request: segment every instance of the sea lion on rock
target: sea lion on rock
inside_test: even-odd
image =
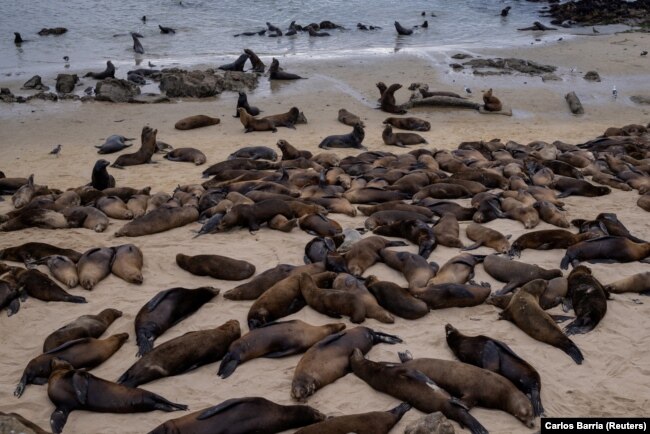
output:
[[[273,57],[271,65],[269,69],[269,80],[290,80],[303,79],[304,77],[291,73],[280,70],[279,61]]]
[[[578,263],[583,261],[594,262],[605,262],[610,261],[623,263],[638,261],[646,263],[650,262],[650,243],[636,243],[624,237],[606,236],[598,238],[585,240],[572,245],[567,250],[565,255],[562,259],[560,265],[562,269],[567,269],[570,263],[574,266]]]
[[[236,71],[243,72],[245,64],[249,58],[249,56],[247,53],[243,53],[233,62],[219,66],[218,69],[228,71]]]
[[[171,327],[194,313],[204,304],[208,302],[216,296],[220,290],[212,287],[201,287],[194,289],[176,287],[159,292],[146,304],[140,309],[135,319],[136,340],[139,350],[137,355],[141,356],[153,350],[153,341]]]
[[[140,217],[133,220],[122,227],[115,234],[116,237],[125,236],[134,237],[152,234],[165,231],[197,221],[199,216],[199,211],[194,207],[177,207],[176,208],[162,207],[157,208]]]
[[[406,110],[396,105],[396,101],[394,95],[396,91],[402,88],[402,84],[392,84],[382,93],[380,101],[380,107],[382,111],[390,113],[399,114],[405,114]]]
[[[397,117],[387,117],[383,122],[383,124],[387,124],[399,129],[415,131],[429,131],[431,127],[430,122],[414,117],[399,118]]]
[[[567,325],[564,332],[569,336],[576,334],[584,334],[594,329],[606,314],[607,308],[607,300],[608,296],[602,284],[592,275],[591,271],[588,267],[580,265],[574,268],[568,276],[568,289],[564,303],[565,307],[572,306],[576,314],[576,319]]]
[[[365,136],[365,132],[361,123],[355,124],[351,133],[343,135],[334,135],[328,136],[322,140],[318,147],[323,149],[340,148],[348,148],[367,149],[361,144]]]
[[[494,249],[499,253],[508,253],[510,250],[510,246],[507,237],[495,230],[479,224],[472,222],[466,227],[466,234],[469,239],[475,242],[473,245],[465,247],[464,250],[471,250],[479,247],[484,246]]]
[[[393,282],[383,281],[379,281],[376,276],[368,276],[366,279],[366,285],[381,306],[399,317],[412,320],[420,318],[424,316],[429,312],[429,308],[425,302],[412,296],[407,289],[401,287]]]
[[[70,364],[55,358],[52,363],[51,372],[48,383],[48,396],[56,408],[50,419],[51,428],[55,434],[61,433],[70,412],[74,410],[84,410],[98,412],[126,413],[139,412],[146,412],[155,410],[168,411],[186,410],[187,406],[180,404],[173,403],[156,394],[137,388],[130,388],[98,378],[84,371],[73,369]]]
[[[115,67],[110,60],[106,62],[106,67],[104,71],[97,73],[93,72],[89,72],[84,75],[84,77],[89,77],[98,80],[102,80],[106,78],[115,78]]]
[[[527,283],[536,279],[540,279],[549,280],[563,275],[560,269],[545,269],[534,264],[530,264],[511,260],[511,259],[494,254],[485,257],[483,264],[485,271],[491,276],[497,280],[508,283],[496,294],[503,294],[511,291]]]
[[[268,324],[263,327],[252,330],[247,334],[231,343],[222,361],[217,374],[223,378],[229,377],[238,366],[250,360],[260,357],[277,358],[305,352],[315,344],[330,335],[345,330],[345,324],[339,323],[326,324],[322,326],[313,326],[300,320],[293,320],[285,322],[276,322]]]
[[[301,358],[294,372],[291,389],[291,396],[298,401],[304,401],[318,390],[346,375],[350,369],[349,356],[356,349],[363,353],[367,353],[374,345],[381,343],[394,344],[402,342],[399,337],[375,331],[366,327],[356,327],[329,336],[312,346]],[[327,359],[327,363],[323,365],[322,361]]]
[[[35,242],[29,242],[17,246],[0,249],[0,260],[19,262],[25,262],[29,260],[39,260],[49,256],[58,255],[66,256],[75,263],[81,258],[82,254],[72,249],[66,249],[45,243]]]
[[[389,145],[401,147],[405,147],[409,145],[424,144],[428,143],[424,138],[419,135],[415,133],[393,133],[392,126],[390,125],[386,125],[382,133],[382,137],[384,144]]]
[[[156,139],[157,131],[147,126],[145,126],[142,131],[141,138],[141,146],[137,152],[130,154],[124,154],[118,157],[111,167],[121,167],[137,165],[148,163],[150,162],[152,157],[156,150]]]
[[[187,130],[205,127],[207,126],[216,125],[220,123],[220,119],[204,115],[196,115],[184,118],[176,122],[175,129],[182,130]]]
[[[129,387],[136,387],[163,377],[179,375],[198,367],[218,361],[226,354],[230,345],[241,336],[239,324],[237,320],[231,320],[216,328],[189,332],[183,335],[165,342],[146,354],[132,365],[118,380],[118,384],[122,384]]]
[[[186,162],[191,162],[198,166],[204,164],[207,160],[207,159],[204,153],[197,149],[188,147],[186,148],[177,148],[167,153],[164,158],[171,161]]]
[[[227,280],[243,280],[252,276],[255,272],[255,266],[245,261],[238,260],[218,255],[204,255],[188,256],[180,253],[176,255],[176,263],[183,269],[195,275],[212,277],[216,279]]]
[[[102,311],[96,315],[84,315],[56,330],[46,337],[43,346],[43,352],[46,353],[57,347],[67,342],[84,338],[99,338],[114,321],[122,316],[122,311],[110,308]]]
[[[94,248],[85,252],[79,260],[77,264],[79,278],[79,282],[84,289],[90,290],[98,283],[110,274],[112,264],[115,253],[114,248]]]
[[[240,117],[239,108],[243,108],[252,116],[256,116],[260,114],[260,109],[256,107],[249,105],[247,98],[247,93],[240,91],[237,103],[236,110],[236,115],[233,116],[237,118]]]
[[[408,403],[403,403],[388,411],[381,412],[377,411],[366,413],[331,417],[324,421],[310,425],[297,431],[296,434],[345,434],[349,433],[364,434],[388,434],[393,427],[399,422],[404,414],[412,408]]]

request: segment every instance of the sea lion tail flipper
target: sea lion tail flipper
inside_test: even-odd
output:
[[[511,281],[500,290],[495,293],[498,295],[503,295],[511,292],[516,288],[519,286],[519,282],[515,281]]]
[[[385,247],[394,247],[403,246],[407,246],[408,244],[403,241],[391,241],[387,242]]]
[[[84,297],[80,296],[78,296],[68,295],[65,300],[66,301],[68,302],[80,304],[87,303],[87,301]]]
[[[401,343],[404,341],[397,336],[384,333],[375,331],[372,331],[373,344],[383,343],[390,344],[394,344]]]
[[[63,409],[57,407],[50,417],[50,424],[53,434],[60,434],[68,419],[69,412]]]
[[[488,430],[476,419],[466,410],[466,406],[460,405],[458,400],[450,399],[450,403],[458,406],[453,418],[451,419],[455,420],[470,431],[473,434],[489,434]]]
[[[19,382],[15,390],[14,389],[14,394],[17,398],[21,397],[23,393],[27,383],[27,375],[28,374],[24,373]]]
[[[530,390],[530,394],[529,396],[531,403],[533,407],[534,415],[536,416],[540,416],[544,414],[544,409],[541,400],[540,391],[538,387],[534,387]]]
[[[167,412],[182,410],[187,410],[189,406],[182,404],[174,403],[166,399],[159,395],[152,393],[152,398],[154,402],[154,407],[155,409]]]
[[[88,388],[88,373],[81,371],[77,371],[73,373],[72,382],[76,398],[81,404],[85,404],[87,400]]]
[[[7,316],[9,317],[17,313],[20,309],[20,300],[19,298],[15,298],[15,299],[11,301],[7,308]]]
[[[136,383],[132,381],[133,379],[131,375],[131,369],[129,369],[121,375],[117,381],[118,384],[121,384],[130,387],[137,387]]]
[[[569,298],[568,296],[566,297],[561,298],[562,308],[565,313],[571,311],[569,310],[573,309],[572,298]]]
[[[583,334],[588,332],[592,330],[594,326],[593,322],[587,317],[581,317],[577,318],[565,327],[564,331],[567,336],[570,336],[576,334]]]
[[[240,362],[239,356],[232,355],[234,354],[230,351],[222,360],[218,370],[217,375],[224,379],[230,376],[236,369]]]
[[[402,363],[407,362],[414,359],[410,351],[406,350],[408,351],[402,352],[398,352],[398,354],[399,358]]]
[[[573,359],[576,364],[581,365],[584,358],[580,350],[574,342],[567,338],[565,343],[561,349]]]
[[[564,270],[568,269],[568,266],[571,261],[571,260],[567,253],[562,259],[560,265],[561,269]]]
[[[477,242],[473,244],[468,246],[466,246],[461,248],[462,251],[474,250],[482,246],[482,242]]]
[[[521,250],[520,248],[513,245],[508,252],[508,256],[511,258],[515,257],[515,256],[519,258],[521,257]]]

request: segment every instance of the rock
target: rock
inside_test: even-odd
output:
[[[11,103],[16,102],[16,98],[11,92],[9,88],[0,88],[0,100],[3,102],[7,103]]]
[[[52,101],[54,102],[59,100],[59,96],[55,93],[49,92],[39,92],[39,93],[32,95],[27,98],[28,102],[30,100],[37,99],[47,101]]]
[[[160,82],[160,89],[169,97],[183,97],[204,98],[214,96],[225,90],[234,91],[243,91],[252,89],[256,87],[258,79],[258,75],[249,73],[227,71],[222,75],[212,70],[201,71],[197,70],[188,71],[174,69],[170,70],[163,70]]]
[[[453,63],[449,65],[452,69],[457,70],[464,69],[463,65],[462,65],[458,63]]]
[[[629,1],[623,0],[577,0],[579,1],[564,2],[551,5],[549,10],[548,15],[554,18],[553,23],[557,22],[559,23],[568,21],[579,23],[583,25],[593,25],[622,23],[632,25],[641,25],[650,23],[650,3],[646,0]]]
[[[48,434],[48,432],[16,413],[10,413],[8,414],[0,412],[0,434]]]
[[[631,101],[637,104],[644,105],[650,105],[650,96],[646,95],[634,95],[630,97]]]
[[[455,432],[453,425],[449,421],[441,412],[434,412],[423,417],[407,426],[403,434],[454,434]]]
[[[451,56],[453,59],[462,60],[470,58],[473,58],[473,56],[469,54],[463,53],[458,53]]]
[[[588,71],[584,76],[583,78],[588,81],[599,82],[601,81],[601,79],[597,71]]]
[[[136,97],[129,99],[128,103],[148,104],[167,103],[171,102],[170,98],[159,94],[148,93],[146,94],[140,95]]]
[[[31,89],[40,90],[44,91],[49,90],[49,87],[42,84],[40,75],[35,75],[30,79],[26,82],[24,84],[22,88],[23,89]]]
[[[79,79],[76,74],[58,74],[56,81],[56,91],[60,93],[69,93],[73,91],[75,86]]]
[[[477,70],[486,69],[494,69],[498,70],[502,73],[511,73],[514,71],[525,74],[532,75],[542,75],[546,73],[552,73],[556,71],[557,67],[550,65],[545,65],[523,59],[511,58],[496,58],[492,59],[473,59],[467,62],[463,63],[463,65],[468,66],[474,69],[476,74]],[[490,71],[478,71],[482,73],[476,75],[496,75],[494,74],[486,74]]]
[[[562,79],[557,75],[553,73],[542,74],[541,78],[543,82],[550,81],[561,81]]]
[[[58,27],[54,28],[43,28],[37,33],[42,36],[51,35],[60,35],[65,33],[69,30],[68,29],[63,27]]]
[[[95,88],[95,100],[99,101],[118,102],[127,102],[131,99],[140,94],[140,88],[135,84],[123,79],[107,78],[98,82]]]

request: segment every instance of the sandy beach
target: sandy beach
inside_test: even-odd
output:
[[[318,143],[327,135],[348,133],[350,128],[336,121],[340,107],[359,115],[366,125],[365,145],[370,150],[400,153],[407,151],[382,144],[381,134],[386,113],[376,109],[378,94],[375,82],[401,83],[405,86],[395,94],[400,104],[409,98],[408,84],[426,82],[431,90],[462,92],[465,85],[473,90],[471,99],[480,102],[480,90],[492,88],[513,116],[483,115],[473,110],[416,108],[408,113],[431,122],[431,131],[420,134],[428,140],[427,149],[455,149],[459,142],[498,139],[526,144],[535,140],[579,144],[601,135],[608,127],[649,123],[650,106],[632,103],[630,95],[650,95],[647,86],[650,58],[638,55],[650,46],[650,34],[631,33],[540,43],[525,48],[468,53],[483,58],[514,57],[557,66],[558,81],[542,81],[540,77],[521,75],[476,77],[469,69],[454,73],[450,56],[464,50],[424,54],[412,49],[387,55],[295,61],[290,57],[279,59],[285,69],[310,79],[277,84],[260,77],[258,88],[248,93],[249,102],[271,116],[299,106],[309,121],[293,129],[245,134],[241,122],[233,117],[238,94],[230,92],[205,100],[142,105],[93,102],[41,102],[0,105],[0,169],[9,177],[26,177],[33,172],[36,183],[63,190],[88,183],[95,160],[104,157],[113,162],[117,155],[98,156],[94,147],[112,133],[139,138],[143,125],[158,129],[158,139],[176,147],[194,147],[206,153],[208,163],[202,166],[171,162],[156,154],[154,164],[109,170],[119,186],[152,187],[152,192],[172,192],[177,185],[200,183],[202,170],[243,146],[262,145],[274,148],[279,138],[318,154]],[[30,385],[19,400],[12,393],[28,361],[40,354],[44,338],[54,330],[84,314],[95,314],[110,306],[125,313],[102,336],[128,332],[131,339],[110,359],[91,373],[114,382],[137,358],[133,322],[137,311],[159,291],[178,286],[189,288],[211,285],[225,291],[240,284],[191,275],[175,265],[175,254],[219,254],[252,262],[259,273],[281,263],[302,265],[305,244],[313,237],[297,228],[288,234],[264,228],[253,235],[244,229],[192,238],[200,223],[149,236],[126,239],[113,236],[125,222],[113,219],[103,234],[84,229],[44,230],[35,228],[0,234],[0,248],[38,240],[82,252],[90,248],[134,242],[144,253],[143,285],[131,285],[111,274],[90,292],[77,287],[69,292],[87,297],[88,304],[46,303],[30,298],[15,316],[0,315],[0,412],[17,412],[49,431],[49,417],[54,408],[47,396],[46,386]],[[397,362],[397,351],[410,350],[415,357],[455,358],[445,342],[444,325],[450,323],[467,335],[484,334],[503,341],[538,370],[542,380],[542,400],[548,417],[607,416],[645,416],[650,402],[650,335],[643,326],[650,313],[650,299],[634,294],[613,295],[604,319],[593,332],[573,337],[586,359],[579,367],[562,351],[531,339],[510,322],[497,320],[498,309],[492,305],[436,310],[415,322],[396,318],[393,325],[367,319],[362,325],[402,337],[404,344],[375,346],[368,354],[370,360]],[[180,376],[161,379],[141,386],[196,411],[235,397],[261,396],[281,404],[291,404],[290,384],[299,355],[280,359],[257,359],[246,363],[225,381],[216,376],[218,364],[207,365]],[[354,375],[348,375],[314,394],[307,403],[329,416],[387,410],[400,402],[374,390]],[[639,193],[616,190],[603,198],[570,197],[565,200],[569,218],[594,218],[599,212],[613,212],[639,238],[650,239],[650,218],[636,203]],[[144,433],[182,413],[105,414],[74,411],[67,422],[64,433]],[[239,321],[244,334],[250,301],[231,301],[220,295],[156,340],[157,345],[190,331],[216,327],[233,318]],[[492,433],[538,432],[539,422],[531,431],[508,413],[475,407],[470,413]],[[635,262],[626,264],[597,264],[590,266],[603,284],[650,269],[650,265]],[[219,117],[221,124],[189,131],[174,130],[175,121],[195,113]],[[521,261],[557,269],[564,251],[523,251]],[[486,225],[515,239],[526,231],[518,221],[499,219]],[[380,262],[365,272],[405,286],[404,277]],[[291,316],[317,326],[335,321],[307,307]],[[578,117],[571,114],[563,96],[572,90],[578,94],[587,113]],[[429,259],[441,264],[460,252],[439,245]],[[363,227],[364,218],[329,214],[345,228]],[[423,414],[411,409],[391,432],[400,433]],[[475,280],[490,283],[495,291],[503,286],[477,265]],[[589,70],[598,71],[603,81],[594,83],[581,78]],[[2,215],[13,209],[8,195],[0,208]],[[18,94],[21,81],[1,84]],[[59,158],[47,153],[57,144],[63,144]],[[468,222],[460,222],[462,242],[470,244],[464,233]],[[358,150],[337,150],[339,156],[356,155]],[[417,253],[416,245],[397,249]],[[555,228],[542,222],[535,230]],[[492,253],[483,247],[476,254]],[[550,312],[562,315],[560,306]],[[619,97],[611,96],[615,85]],[[469,199],[456,201],[467,206]],[[455,423],[456,432],[465,432]]]

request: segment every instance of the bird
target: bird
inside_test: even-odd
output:
[[[614,99],[616,99],[618,95],[618,90],[617,92],[616,86],[613,86],[612,93]]]
[[[640,55],[642,56],[646,56],[648,53],[649,52],[645,50],[643,51],[642,51]]]
[[[63,56],[63,60],[66,62],[69,62],[69,56],[65,55],[67,56]]]
[[[592,27],[592,29],[593,33],[601,33],[594,27]]]
[[[54,155],[58,157],[62,148],[62,146],[63,145],[59,144],[48,154],[50,154]]]
[[[501,11],[501,16],[504,17],[508,16],[509,11],[511,8],[511,6],[508,6]]]
[[[149,68],[150,66],[151,68],[157,66],[150,61],[148,63]]]
[[[471,94],[472,93],[471,89],[466,86],[464,86],[464,90],[467,94]]]

